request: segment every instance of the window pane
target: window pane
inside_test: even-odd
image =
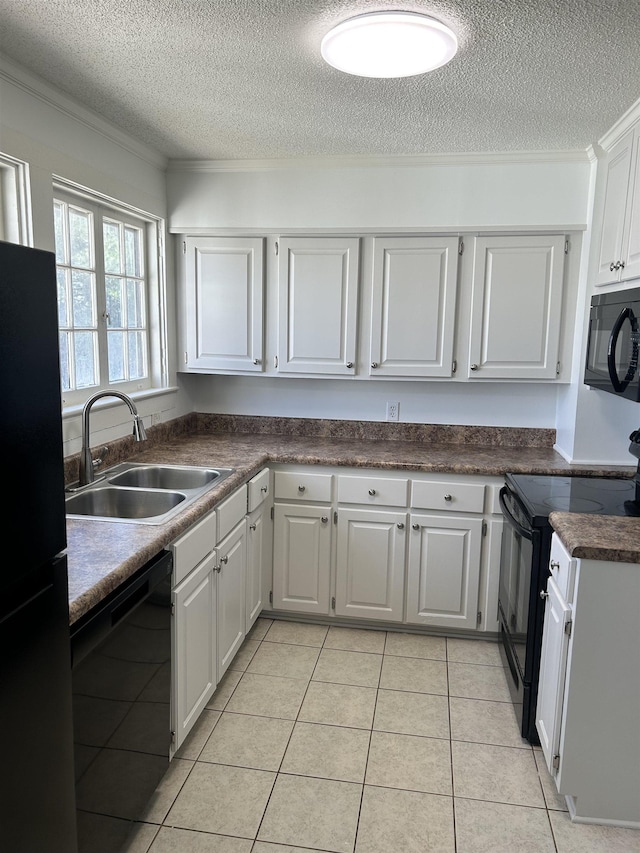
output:
[[[93,294],[94,292],[94,274],[72,270],[72,282],[73,316],[74,326],[79,327],[91,327],[95,326],[95,314]]]
[[[127,328],[142,328],[144,325],[144,294],[142,281],[127,279],[126,288],[127,286]]]
[[[123,312],[123,299],[122,290],[123,280],[118,277],[107,276],[105,279],[106,299],[106,309],[108,316],[108,327],[122,327],[124,323]]]
[[[68,274],[67,270],[57,267],[57,289],[58,311],[58,325],[61,327],[69,327],[71,323],[69,307],[67,286]]]
[[[67,263],[67,258],[66,245],[64,236],[65,232],[64,225],[64,214],[63,205],[59,203],[54,203],[55,248],[56,258],[59,263]]]
[[[140,251],[140,233],[138,229],[125,227],[125,252],[126,260],[125,271],[127,275],[141,276]]]
[[[124,366],[124,357],[125,337],[123,332],[119,332],[109,331],[107,335],[108,345],[109,373],[109,382],[120,381],[126,378]]]
[[[92,257],[92,231],[91,214],[71,208],[69,210],[69,227],[70,249],[71,256],[70,261],[73,266],[86,267],[92,267],[91,259]]]
[[[69,367],[69,334],[64,332],[59,335],[60,366],[61,380],[61,387],[63,391],[67,391],[71,389]]]
[[[73,337],[74,339],[74,348],[76,375],[76,380],[75,384],[76,388],[83,388],[96,385],[96,359],[95,355],[96,349],[96,333],[92,332],[76,332]]]
[[[144,345],[144,335],[140,332],[128,332],[129,379],[134,379],[143,378],[146,374],[146,363]]]
[[[116,223],[105,221],[103,225],[104,256],[105,268],[105,272],[118,274],[122,272],[122,266],[120,246],[120,226]]]

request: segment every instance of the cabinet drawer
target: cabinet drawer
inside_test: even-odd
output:
[[[549,567],[552,576],[562,597],[566,602],[571,603],[573,599],[573,592],[576,564],[576,560],[569,555],[558,536],[555,533],[552,538]]]
[[[413,481],[411,506],[415,508],[461,512],[483,513],[485,484],[460,483],[443,481],[431,482]]]
[[[338,501],[342,503],[353,503],[369,505],[398,506],[407,507],[408,479],[339,475],[338,480]]]
[[[261,505],[267,497],[269,493],[269,469],[263,469],[251,479],[247,485],[248,489],[248,512],[251,512]]]
[[[217,534],[217,541],[220,542],[242,519],[245,515],[247,511],[247,486],[243,485],[217,507],[216,511],[218,527]]]
[[[282,472],[276,472],[275,477],[274,495],[276,499],[285,500],[303,500],[308,501],[331,502],[331,497],[333,474]]]
[[[181,582],[213,549],[217,541],[216,532],[216,518],[215,511],[212,511],[194,525],[171,545],[174,558],[174,586]]]

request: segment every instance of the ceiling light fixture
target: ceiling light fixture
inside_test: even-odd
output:
[[[422,74],[442,66],[451,60],[457,51],[457,38],[451,29],[434,19],[419,13],[396,11],[383,11],[359,15],[340,23],[326,34],[321,43],[321,54],[325,61],[339,70],[354,75],[377,78],[395,78]]]

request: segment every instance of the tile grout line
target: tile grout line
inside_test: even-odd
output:
[[[453,829],[454,853],[456,853],[458,845],[456,826],[455,791],[453,757],[453,736],[451,718],[451,702],[449,674],[449,648],[448,639],[445,637],[445,652],[446,666],[447,688],[447,705],[449,728],[449,749],[451,772],[452,817]]]

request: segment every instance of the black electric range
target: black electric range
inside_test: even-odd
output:
[[[546,589],[552,533],[549,515],[553,511],[622,516],[640,516],[640,479],[507,474],[499,497],[504,520],[500,573],[498,618],[500,626],[501,648],[512,699],[523,737],[533,743],[539,742],[535,724],[538,676],[540,661],[544,607],[540,593]]]

